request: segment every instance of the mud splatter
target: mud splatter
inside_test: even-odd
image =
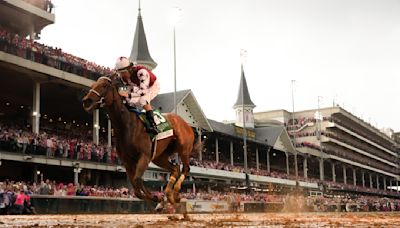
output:
[[[228,214],[136,214],[129,215],[123,214],[118,214],[112,215],[108,214],[94,215],[53,215],[9,216],[1,216],[1,227],[18,227],[22,228],[35,227],[40,228],[44,227],[65,228],[72,228],[76,227],[93,228],[113,227],[122,228],[147,228],[151,227],[162,228],[188,227],[193,228],[218,227],[284,227],[386,227],[384,228],[396,227],[400,222],[400,213],[371,213],[262,213],[242,214],[238,213]]]

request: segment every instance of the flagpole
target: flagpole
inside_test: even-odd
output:
[[[246,176],[246,185],[248,185],[248,170],[247,151],[247,134],[245,118],[244,96],[244,81],[242,81],[241,86],[242,109],[242,113],[243,133],[243,138],[244,164],[244,172]],[[245,61],[247,51],[242,49],[241,52],[241,61],[242,59],[241,68],[241,72],[243,75],[244,70],[243,65]]]
[[[244,169],[246,176],[248,172],[247,155],[247,134],[245,118],[244,98],[244,91],[243,84],[245,83],[242,83],[241,93],[242,99],[242,113],[243,131],[243,141],[244,159]],[[243,70],[243,64],[242,66],[242,72]]]

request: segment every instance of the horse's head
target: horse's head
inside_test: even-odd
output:
[[[107,76],[103,76],[99,78],[98,79],[91,87],[89,91],[85,96],[82,101],[83,103],[83,107],[87,112],[91,112],[96,109],[100,108],[104,106],[108,106],[112,104],[114,99],[113,90],[113,79],[115,78],[115,74],[114,74],[109,77]]]

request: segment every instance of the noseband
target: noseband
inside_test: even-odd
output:
[[[98,96],[101,99],[95,103],[98,104],[99,104],[100,109],[101,108],[105,106],[105,100],[104,102],[105,97],[103,96],[97,91],[93,89],[91,89],[90,88],[89,93],[91,92]],[[109,86],[111,86],[112,81],[109,77],[103,76],[99,78],[98,78],[97,82],[103,79],[108,81],[109,82]]]

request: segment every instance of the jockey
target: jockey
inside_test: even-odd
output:
[[[154,99],[157,95],[159,93],[160,87],[159,83],[155,75],[149,70],[143,66],[130,62],[128,58],[124,57],[121,57],[116,60],[115,69],[121,77],[122,81],[127,88],[127,90],[119,90],[120,96],[124,97],[127,104],[131,107],[137,106],[144,109],[146,112],[146,116],[150,124],[146,124],[147,132],[156,135],[159,133],[154,120],[154,116],[152,108],[150,101]]]

